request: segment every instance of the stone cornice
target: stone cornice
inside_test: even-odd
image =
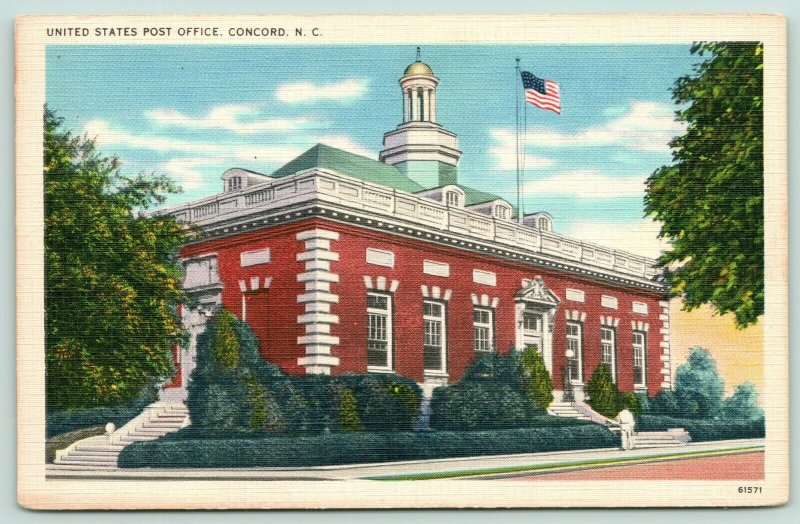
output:
[[[159,214],[171,214],[181,222],[193,224],[202,239],[223,237],[313,217],[319,217],[447,246],[517,262],[528,263],[618,285],[665,293],[667,288],[659,280],[660,273],[653,267],[654,260],[521,225],[515,222],[500,220],[471,210],[450,208],[434,200],[350,177],[325,169],[311,169],[233,194],[220,194],[159,211]]]

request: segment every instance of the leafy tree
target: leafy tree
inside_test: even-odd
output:
[[[528,346],[523,352],[521,358],[521,364],[525,391],[527,392],[528,396],[542,411],[546,410],[553,400],[553,385],[551,377],[546,367],[543,357],[535,346]]]
[[[750,421],[756,421],[764,418],[764,413],[762,408],[758,405],[757,398],[757,391],[754,385],[749,382],[745,382],[736,386],[733,395],[725,399],[723,405],[722,418],[729,420]]]
[[[724,382],[718,373],[715,362],[706,348],[693,347],[686,362],[677,368],[676,375],[675,397],[682,416],[693,418],[714,418],[720,414],[724,390]]]
[[[356,398],[351,389],[344,387],[339,394],[338,415],[341,428],[345,431],[361,431],[363,426],[357,410],[357,403]]]
[[[749,42],[695,43],[690,52],[708,58],[696,66],[694,74],[679,78],[673,88],[673,100],[683,108],[677,111],[677,120],[687,123],[686,133],[671,142],[673,163],[658,169],[648,178],[645,211],[662,223],[660,235],[671,240],[672,248],[663,253],[658,262],[667,272],[673,294],[682,296],[685,310],[691,310],[709,302],[722,314],[732,312],[739,329],[753,324],[764,312],[763,177],[763,44]]]
[[[183,335],[176,305],[184,299],[176,254],[185,237],[184,229],[170,217],[147,216],[140,212],[164,201],[166,194],[179,191],[167,177],[139,175],[129,179],[119,172],[119,159],[106,157],[97,152],[93,140],[72,134],[49,108],[45,108],[43,173],[44,183],[46,341],[46,401],[48,410],[119,405],[138,396],[147,385],[164,380],[173,374],[171,348]]]

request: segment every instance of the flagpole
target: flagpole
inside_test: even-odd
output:
[[[514,89],[515,97],[516,121],[516,182],[518,222],[522,224],[521,203],[520,165],[520,96],[519,89],[518,87]],[[521,78],[520,62],[520,58],[516,57],[515,80],[515,86],[518,86]]]

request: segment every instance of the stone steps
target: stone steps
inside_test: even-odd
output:
[[[117,468],[117,460],[124,447],[135,442],[155,440],[165,435],[176,431],[188,425],[188,409],[182,404],[172,404],[161,401],[150,405],[139,415],[113,434],[90,437],[77,442],[66,449],[58,452],[54,464],[57,468],[73,470],[112,470]]]

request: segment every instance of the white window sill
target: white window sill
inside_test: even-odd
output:
[[[449,374],[445,372],[442,371],[424,370],[424,376],[427,377],[440,377],[449,378]]]
[[[367,370],[368,373],[376,373],[389,374],[393,374],[396,372],[392,369],[388,368],[368,367]]]
[[[634,392],[646,393],[647,391],[647,386],[644,384],[635,384],[634,387]]]

